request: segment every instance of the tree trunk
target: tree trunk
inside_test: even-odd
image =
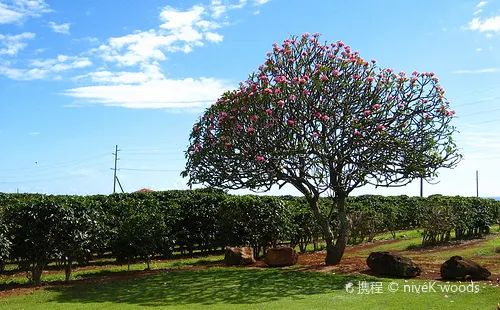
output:
[[[349,236],[349,232],[350,228],[345,207],[346,195],[342,193],[336,193],[336,204],[338,212],[338,217],[340,224],[339,229],[339,233],[338,238],[333,249],[329,255],[327,250],[327,265],[334,265],[339,264],[343,255],[348,242]]]
[[[68,257],[66,262],[65,263],[65,281],[68,282],[69,282],[71,276],[72,268],[72,261],[73,261],[72,257]]]
[[[324,239],[326,244],[327,255],[325,261],[326,265],[334,265],[339,263],[335,262],[331,258],[334,257],[334,253],[333,253],[335,249],[334,244],[334,235],[328,218],[321,213],[318,206],[318,201],[319,197],[307,197],[308,202],[311,208],[316,219],[322,230]]]
[[[34,261],[32,266],[31,269],[31,277],[32,278],[28,277],[30,281],[38,285],[39,284],[41,283],[41,276],[45,265],[45,261]]]

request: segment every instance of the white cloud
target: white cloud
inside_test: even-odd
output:
[[[183,12],[177,10],[169,6],[164,7],[160,14],[160,18],[165,22],[159,27],[172,30],[176,29],[178,30],[186,27],[190,27],[198,21],[202,19],[202,15],[205,10],[202,6],[196,5],[187,11]]]
[[[482,48],[476,48],[477,53],[478,52],[482,51]]]
[[[223,35],[214,31],[228,24],[226,13],[231,10],[244,8],[247,4],[247,0],[241,0],[232,3],[224,0],[213,0],[207,5],[195,5],[185,10],[181,10],[168,6],[162,8],[160,14],[160,24],[153,29],[134,32],[125,36],[109,38],[105,43],[96,48],[90,50],[89,55],[96,56],[108,63],[96,71],[77,76],[74,80],[81,86],[66,90],[64,94],[75,99],[73,103],[66,106],[81,106],[87,104],[96,104],[129,108],[168,108],[172,111],[181,109],[185,111],[205,107],[211,104],[225,91],[235,86],[226,81],[213,78],[186,78],[182,79],[166,78],[162,71],[160,63],[166,60],[169,53],[183,52],[188,53],[194,49],[207,43],[219,43],[223,41]],[[258,1],[259,6],[268,1]]]
[[[66,71],[88,67],[92,65],[92,63],[88,58],[84,57],[70,56],[60,55],[56,58],[52,59],[39,60],[39,59],[31,61],[28,68],[11,68],[4,66],[0,66],[0,75],[4,75],[15,80],[35,80],[44,79],[52,77],[55,79],[60,79],[60,76],[54,76],[54,74]]]
[[[36,136],[36,135],[40,135],[40,132],[30,132],[29,135]]]
[[[0,55],[6,55],[13,56],[17,55],[20,50],[24,49],[27,45],[26,41],[35,38],[35,34],[30,32],[26,32],[16,35],[6,35],[0,34]]]
[[[182,52],[187,53],[191,52],[195,46],[203,46],[206,41],[218,43],[222,41],[223,35],[214,32],[213,30],[221,27],[224,23],[214,18],[213,10],[216,6],[221,5],[222,1],[214,0],[211,5],[207,8],[200,5],[196,5],[184,11],[178,10],[169,6],[164,7],[161,11],[160,16],[161,23],[157,29],[151,29],[147,31],[137,31],[131,34],[120,37],[115,37],[108,40],[107,44],[103,44],[91,51],[92,53],[97,55],[107,62],[111,62],[123,66],[133,66],[154,61],[162,61],[167,59],[166,53]],[[247,2],[241,0],[237,5],[228,7],[230,8],[239,7]],[[220,12],[216,17],[220,17]],[[217,9],[221,12],[222,9]]]
[[[221,0],[212,0],[211,2],[210,9],[212,12],[212,17],[217,18],[219,17],[227,11],[227,7],[224,5],[223,5]]]
[[[3,66],[0,66],[0,75],[4,75],[8,77],[9,78],[16,80],[30,80],[45,79],[47,76],[49,72],[45,70],[35,69],[21,69],[11,68]]]
[[[70,34],[69,29],[70,31],[70,23],[57,24],[54,22],[50,21],[48,23],[54,32],[64,34]]]
[[[211,32],[207,32],[205,35],[205,38],[209,41],[213,42],[218,43],[223,41],[223,36],[219,34]]]
[[[141,67],[141,71],[135,72],[129,72],[125,71],[117,72],[111,72],[106,70],[102,70],[75,77],[75,80],[80,83],[84,81],[90,81],[91,83],[106,84],[139,84],[148,82],[153,81],[157,81],[164,80],[165,78],[160,69],[157,63],[152,64],[143,64]]]
[[[500,72],[500,68],[485,68],[483,69],[464,70],[458,70],[452,71],[452,73],[457,74],[471,74],[490,73],[495,73]]]
[[[265,4],[269,2],[271,0],[256,0],[254,1],[255,5],[259,6]]]
[[[95,45],[99,43],[99,39],[95,37],[94,37],[86,36],[88,37],[78,38],[73,39],[74,42],[83,42],[88,43],[92,45]]]
[[[40,17],[44,13],[51,12],[48,5],[44,0],[5,0],[0,2],[0,24],[18,23],[29,17]]]
[[[59,72],[88,67],[92,65],[92,62],[88,58],[75,56],[58,55],[56,58],[43,60],[35,60],[31,61],[31,66],[37,68],[38,68],[52,72]]]
[[[487,4],[489,2],[485,1],[482,1],[478,3],[476,7],[479,8]]]
[[[474,18],[470,21],[466,27],[466,29],[470,29],[469,30],[482,32],[489,31],[500,32],[500,16],[496,16],[494,17],[488,18],[484,20],[482,20],[479,18]]]
[[[87,103],[102,104],[108,106],[116,106],[128,108],[190,108],[194,107],[207,106],[214,102],[222,93],[233,86],[225,81],[212,78],[202,78],[196,79],[191,78],[181,79],[160,79],[152,80],[134,85],[130,84],[108,85],[91,86],[68,89],[64,94],[79,99],[86,99]],[[112,75],[103,79],[110,79],[115,76]]]

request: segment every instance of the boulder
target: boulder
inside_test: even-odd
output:
[[[255,263],[254,253],[252,248],[247,247],[243,247],[241,248],[227,248],[226,251],[224,259],[224,263],[228,265],[247,265]]]
[[[470,260],[466,260],[459,256],[453,256],[441,265],[440,271],[442,279],[461,279],[482,280],[486,279],[491,276],[491,272],[486,269],[475,262]]]
[[[388,252],[372,252],[367,259],[366,262],[369,267],[374,273],[393,276],[400,277],[414,277],[418,276],[421,272],[420,268],[408,258],[404,257],[400,255]]]
[[[264,262],[269,266],[274,266],[278,267],[295,265],[298,260],[298,254],[293,248],[287,247],[281,247],[279,248],[272,248],[268,249],[266,253]]]

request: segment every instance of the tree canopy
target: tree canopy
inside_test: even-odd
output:
[[[190,138],[190,146],[186,153],[187,163],[182,175],[189,178],[189,184],[202,183],[219,188],[238,189],[268,190],[274,185],[291,184],[307,197],[315,200],[323,193],[330,191],[342,200],[356,188],[370,184],[377,186],[404,186],[416,178],[430,179],[437,176],[437,169],[455,167],[461,157],[451,135],[457,130],[451,124],[454,114],[437,77],[431,72],[396,73],[391,68],[379,68],[376,60],[366,60],[341,41],[332,44],[320,43],[318,34],[305,34],[284,41],[282,45],[275,44],[264,63],[234,90],[225,92],[203,115],[194,125]]]
[[[293,184],[299,182],[310,192],[323,192],[328,189],[349,193],[355,188],[370,184],[381,186],[405,185],[414,179],[435,177],[439,168],[455,166],[460,157],[452,138],[455,129],[450,123],[454,115],[435,74],[414,72],[408,77],[404,72],[394,73],[392,69],[379,69],[375,60],[366,61],[341,41],[328,45],[319,44],[318,34],[310,36],[306,34],[299,38],[287,39],[281,47],[274,44],[266,62],[235,90],[226,92],[215,104],[209,107],[193,128],[185,173],[191,183],[200,182],[229,189],[252,188],[268,188],[281,182]]]

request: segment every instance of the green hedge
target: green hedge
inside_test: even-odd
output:
[[[229,246],[252,246],[256,255],[277,244],[289,243],[304,252],[309,244],[317,245],[321,235],[321,230],[304,198],[288,196],[277,197],[263,196],[233,196],[217,190],[203,189],[140,193],[86,196],[52,196],[33,194],[0,194],[0,269],[6,259],[16,260],[34,282],[40,281],[41,272],[49,260],[55,260],[65,265],[68,279],[73,261],[83,264],[94,254],[110,252],[118,261],[129,262],[136,258],[141,258],[149,264],[151,257],[158,255],[169,257],[176,248],[183,253],[214,251]],[[351,243],[358,243],[372,238],[377,233],[424,227],[424,241],[431,243],[448,239],[453,230],[458,239],[478,236],[487,232],[490,226],[499,220],[500,202],[489,199],[435,196],[428,198],[402,196],[390,197],[365,195],[348,198],[347,204],[351,225]],[[332,198],[321,198],[320,209],[329,216],[334,226],[337,221]]]

